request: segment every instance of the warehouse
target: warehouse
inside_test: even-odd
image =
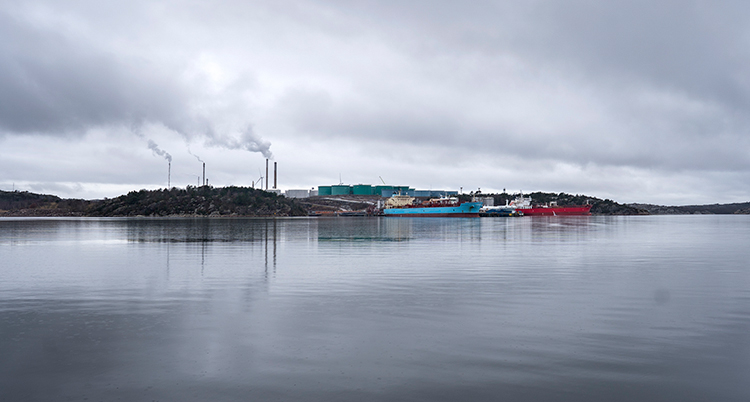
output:
[[[374,195],[384,197],[390,197],[394,194],[399,194],[409,195],[415,197],[438,197],[448,195],[457,195],[459,191],[451,190],[416,190],[409,186],[375,185],[359,184],[353,185],[337,184],[335,185],[328,185],[318,186],[318,195],[322,196],[329,195]]]

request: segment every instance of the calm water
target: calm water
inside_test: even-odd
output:
[[[342,401],[364,400],[463,401],[467,400],[570,401],[749,401],[750,393],[750,216],[654,216],[646,217],[582,217],[454,219],[345,218],[323,219],[0,219],[0,401],[43,400],[207,401],[271,400]]]

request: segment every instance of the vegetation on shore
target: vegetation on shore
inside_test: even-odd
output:
[[[670,214],[668,215],[683,214],[750,214],[750,202],[744,203],[717,204],[699,205],[673,206],[665,206],[649,204],[627,204],[631,206],[648,211],[650,214],[661,215]]]
[[[209,186],[194,187],[189,185],[186,189],[174,188],[169,189],[132,191],[125,195],[110,199],[98,200],[65,200],[55,196],[21,192],[0,192],[0,216],[95,216],[100,217],[159,216],[304,216],[308,213],[296,200],[277,195],[271,192],[245,187],[228,187],[216,188]]]
[[[58,196],[52,195],[31,193],[26,191],[15,191],[9,192],[0,190],[0,216],[85,216],[86,211],[94,201],[90,201],[78,199],[62,199]]]
[[[304,199],[292,199],[262,190],[245,187],[234,187],[188,186],[183,189],[178,188],[134,191],[116,198],[99,200],[63,199],[55,195],[37,194],[24,191],[0,191],[0,216],[80,216],[113,217],[146,216],[154,217],[167,216],[240,216],[261,217],[284,216],[302,216],[323,211],[355,211],[373,208],[380,196],[321,196]],[[559,193],[532,192],[523,195],[531,197],[534,203],[543,204],[555,202],[559,205],[573,205],[592,204],[591,213],[595,215],[699,214],[750,214],[750,202],[745,203],[683,206],[663,206],[647,204],[621,204],[611,200],[582,195]],[[494,194],[472,193],[458,196],[466,202],[473,197],[493,197],[495,206],[504,205],[520,194]]]
[[[609,199],[601,199],[594,197],[583,195],[575,195],[564,193],[555,193],[534,192],[522,194],[525,197],[531,197],[533,204],[545,204],[556,203],[561,206],[568,205],[581,205],[588,204],[592,205],[590,212],[594,215],[647,215],[650,213],[644,209],[632,206],[621,204]],[[494,206],[501,206],[514,200],[519,194],[500,193],[500,194],[475,194],[471,195],[463,195],[467,200],[473,197],[494,197]]]

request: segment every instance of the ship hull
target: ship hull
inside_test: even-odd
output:
[[[589,204],[584,206],[571,206],[547,207],[519,208],[517,211],[525,216],[552,216],[591,215],[590,211],[591,207]]]
[[[516,209],[512,208],[492,208],[487,210],[480,213],[480,217],[514,217],[520,215]]]
[[[388,208],[383,210],[384,216],[395,217],[479,217],[479,211],[483,203],[468,202],[457,206],[435,207],[420,207],[398,208]]]

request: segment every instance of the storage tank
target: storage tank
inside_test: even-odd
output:
[[[373,195],[374,190],[372,186],[371,185],[357,184],[352,187],[352,194],[357,195]]]
[[[310,196],[310,191],[306,189],[290,189],[285,191],[285,196],[289,198],[306,198]]]
[[[335,185],[331,186],[331,195],[346,195],[351,194],[352,191],[351,186],[347,185]]]
[[[318,186],[318,195],[331,195],[332,193],[332,186]]]
[[[388,190],[386,191],[392,192],[394,188],[393,186],[387,185],[379,185],[374,187],[374,194],[376,195],[383,196],[382,194],[383,190]]]

